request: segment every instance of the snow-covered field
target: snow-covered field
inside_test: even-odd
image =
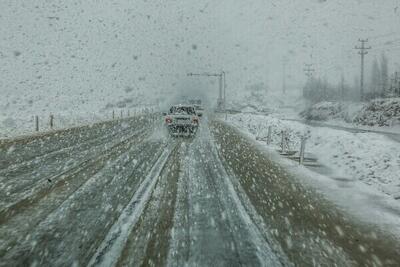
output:
[[[377,189],[378,190],[395,198],[400,197],[400,143],[393,141],[382,135],[374,133],[353,133],[321,127],[311,127],[295,121],[282,120],[273,115],[267,115],[237,114],[228,116],[228,122],[242,130],[245,130],[258,139],[265,139],[267,135],[268,126],[272,126],[272,142],[271,147],[278,149],[281,141],[281,130],[287,131],[290,142],[290,148],[296,150],[300,149],[300,140],[301,136],[307,136],[306,147],[306,152],[314,155],[323,166],[321,171],[333,178],[354,181],[358,180]]]

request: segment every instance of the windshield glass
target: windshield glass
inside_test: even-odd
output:
[[[195,110],[194,107],[177,106],[175,106],[171,108],[170,111],[171,114],[184,114],[193,115],[195,114]]]
[[[174,267],[286,266],[315,267],[323,266],[400,267],[400,0],[0,0],[0,267],[28,266],[115,267],[129,266]]]

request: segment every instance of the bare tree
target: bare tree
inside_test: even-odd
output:
[[[382,88],[381,95],[386,96],[388,92],[389,88],[389,75],[388,60],[384,52],[381,55],[380,69],[381,71],[381,84]]]
[[[369,98],[376,98],[379,87],[380,89],[381,81],[381,73],[379,65],[378,60],[375,58],[373,62],[371,71],[370,92],[369,96],[367,96],[367,100]]]

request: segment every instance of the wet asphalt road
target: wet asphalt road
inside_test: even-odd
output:
[[[372,226],[356,224],[350,218],[308,189],[304,188],[266,155],[232,128],[220,122],[208,122],[205,117],[196,137],[170,138],[158,120],[154,121],[146,117],[106,123],[16,142],[0,144],[0,266],[150,266],[310,266],[314,265],[339,266],[395,266],[400,263],[399,244]]]

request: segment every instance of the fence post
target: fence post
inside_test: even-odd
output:
[[[281,152],[284,153],[285,149],[285,131],[282,130],[281,133]]]
[[[50,129],[53,129],[54,123],[54,115],[50,114],[50,123],[49,121],[50,125]]]
[[[305,146],[306,138],[307,137],[303,136],[302,135],[301,140],[300,152],[299,159],[299,164],[303,164],[304,160],[305,152]]]
[[[36,114],[35,119],[35,129],[38,133],[39,129],[39,118]]]
[[[272,137],[272,126],[270,126],[268,127],[267,140],[267,145],[270,145],[272,140],[271,141]]]
[[[112,114],[112,118],[114,121],[115,117],[115,113],[113,109]]]

